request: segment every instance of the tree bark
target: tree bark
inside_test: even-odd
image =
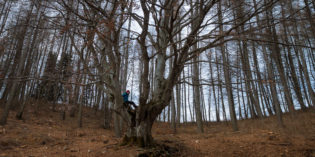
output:
[[[272,51],[270,56],[276,65],[277,69],[279,73],[280,79],[281,80],[280,82],[284,90],[285,98],[287,104],[289,108],[289,111],[293,113],[295,111],[293,103],[291,94],[290,89],[287,82],[286,76],[284,72],[284,68],[282,63],[281,50],[278,44],[275,44],[278,42],[278,38],[276,33],[275,24],[274,25],[272,14],[270,10],[268,10],[267,13],[267,23],[269,23],[271,27],[270,26],[268,30],[267,28],[268,33],[271,34],[270,40],[275,42],[276,43],[272,45]]]
[[[210,76],[212,88],[212,90],[214,98],[215,107],[216,121],[219,122],[220,122],[219,108],[219,104],[217,103],[217,99],[215,87],[214,82],[213,73],[214,73],[212,69],[213,69],[212,66],[212,62],[211,64],[212,60],[211,61],[212,57],[212,54],[209,54],[208,56],[209,66],[210,72]]]
[[[229,66],[228,56],[228,52],[225,51],[225,47],[224,44],[222,44],[220,45],[220,49],[222,56],[223,64],[223,68],[225,83],[225,87],[227,92],[228,100],[229,105],[230,117],[232,124],[233,130],[236,131],[238,130],[236,114],[235,113],[235,107],[233,93],[231,81],[230,71]],[[219,22],[220,34],[223,34],[223,24],[221,8],[221,1],[219,1],[218,8],[218,16]],[[224,40],[223,38],[222,40]]]
[[[26,57],[27,53],[22,53],[23,49],[23,45],[29,23],[31,17],[30,15],[32,12],[34,5],[33,3],[31,7],[29,10],[28,15],[25,22],[25,26],[21,32],[20,38],[18,39],[18,43],[16,48],[17,54],[22,54],[22,56],[20,56],[17,69],[15,76],[16,77],[20,77],[21,74],[24,67]],[[1,116],[0,123],[0,125],[5,125],[7,122],[7,118],[9,114],[9,111],[13,101],[15,94],[15,92],[19,83],[15,81],[14,81],[12,86],[8,94],[8,99],[5,106],[4,110]]]

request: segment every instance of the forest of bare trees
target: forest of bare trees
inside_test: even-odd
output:
[[[293,116],[297,110],[315,110],[315,0],[135,0],[0,0],[0,107],[4,109],[0,116],[0,125],[6,125],[10,109],[18,110],[16,118],[22,119],[26,101],[39,101],[54,104],[50,110],[57,111],[56,104],[63,104],[63,118],[66,118],[66,110],[70,108],[70,116],[78,116],[78,126],[82,128],[82,107],[89,107],[104,114],[104,128],[113,127],[117,137],[124,136],[125,141],[132,141],[144,146],[152,144],[151,128],[155,121],[169,122],[173,130],[185,123],[196,122],[198,132],[202,133],[204,125],[211,121],[230,121],[234,131],[238,130],[237,120],[253,118],[261,119],[276,114],[279,127],[284,127],[282,114],[288,112]],[[122,94],[127,88],[132,92],[129,98],[138,105],[136,114],[131,114],[123,104]],[[127,128],[127,132],[122,132],[123,128]]]

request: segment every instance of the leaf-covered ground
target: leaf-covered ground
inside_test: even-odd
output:
[[[284,157],[315,157],[315,111],[309,111],[307,112],[298,112],[294,115],[284,115],[284,122],[286,127],[282,129],[278,128],[275,122],[275,117],[268,118],[261,120],[244,120],[237,122],[241,131],[233,132],[230,125],[224,122],[220,123],[211,123],[205,124],[205,133],[201,134],[197,133],[195,125],[191,124],[182,125],[177,128],[177,132],[175,135],[167,123],[155,123],[153,130],[153,136],[157,143],[165,148],[165,152],[161,153],[165,156],[188,156],[239,157],[253,156],[261,157],[265,156]],[[14,111],[11,112],[8,120],[8,124],[4,126],[0,126],[0,157],[10,157],[12,156],[21,157],[25,156],[56,157],[64,156],[69,157],[92,157],[97,156],[120,157],[134,157],[147,152],[157,153],[155,149],[147,150],[133,146],[120,146],[121,139],[114,137],[113,130],[104,130],[101,125],[103,116],[99,110],[95,115],[94,110],[84,109],[83,128],[77,128],[77,118],[66,117],[66,120],[62,121],[60,112],[53,112],[49,110],[47,105],[43,105],[35,112],[35,106],[29,105],[26,110],[23,120],[16,120]]]

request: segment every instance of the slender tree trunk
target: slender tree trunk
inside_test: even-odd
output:
[[[197,58],[194,58],[193,61],[193,81],[192,81],[194,85],[194,103],[196,118],[197,125],[198,129],[197,129],[199,133],[203,133],[204,132],[203,128],[202,119],[201,109],[200,100],[200,88],[199,73],[199,69],[197,61],[198,61]],[[196,44],[195,46],[197,46]]]
[[[228,52],[225,51],[225,47],[224,44],[222,44],[220,45],[220,49],[222,56],[223,64],[223,68],[225,83],[225,87],[227,92],[228,100],[229,105],[230,117],[232,124],[233,130],[236,131],[238,130],[237,121],[235,110],[235,105],[234,100],[230,73],[228,56]],[[218,8],[218,16],[220,28],[220,34],[223,34],[223,24],[221,8],[221,1],[219,1]],[[222,40],[224,40],[223,38]]]
[[[171,127],[174,133],[176,133],[176,110],[175,106],[174,95],[172,91],[172,98],[170,104],[171,102],[171,107],[170,105],[171,109]]]
[[[262,80],[260,72],[259,68],[260,69],[257,57],[256,46],[256,45],[253,41],[252,43],[252,48],[253,56],[254,64],[256,72],[259,89],[261,97],[261,102],[263,102],[262,96],[262,92],[264,89],[263,85],[262,84]],[[263,107],[263,111],[264,115],[266,115],[264,107],[265,106],[264,103],[261,103]],[[258,100],[259,102],[259,98],[255,98]],[[254,92],[258,93],[258,91],[256,91]],[[255,89],[257,89],[256,87]]]
[[[243,108],[245,117],[246,120],[248,117],[248,113],[246,109],[246,105],[247,104],[248,107],[250,105],[248,105],[250,102],[248,100],[248,96],[247,99],[247,103],[246,102],[245,104],[244,92],[243,83],[241,83],[241,89],[240,89],[242,97]],[[239,77],[242,81],[241,76],[242,78],[242,74],[239,70]]]
[[[281,51],[279,46],[277,45],[279,44],[273,44],[272,48],[271,57],[274,62],[275,63],[280,76],[280,82],[284,90],[285,98],[286,102],[289,107],[289,111],[292,112],[294,112],[294,107],[292,98],[289,86],[287,81],[286,76],[284,72],[284,68],[282,62]],[[270,11],[267,11],[267,21],[270,25],[271,23],[271,28],[269,28],[268,33],[272,35],[272,37],[271,41],[273,41],[276,43],[278,42],[278,38],[276,32],[275,26],[274,24],[272,15]],[[269,19],[270,18],[272,19]]]
[[[212,63],[211,64],[212,60],[211,61],[212,57],[212,54],[209,54],[208,57],[209,62],[210,76],[212,88],[212,90],[214,98],[215,107],[216,121],[219,122],[220,122],[220,118],[218,106],[219,106],[217,102],[216,92],[214,83]]]
[[[267,54],[266,49],[267,48],[263,47],[263,51],[265,62],[267,68],[268,74],[268,80],[267,80],[270,87],[273,103],[277,117],[277,121],[279,126],[282,127],[284,126],[282,118],[282,113],[279,100],[278,97],[276,89],[276,83],[274,79],[275,78],[274,73],[272,66],[272,62],[268,59],[268,55]]]
[[[26,57],[27,53],[22,53],[23,49],[23,45],[29,23],[31,16],[27,16],[25,23],[26,24],[22,31],[19,40],[18,38],[18,43],[16,49],[17,53],[22,54],[22,55],[19,60],[17,69],[16,74],[15,76],[19,78],[22,73],[22,69],[23,70]],[[1,114],[0,125],[5,125],[7,121],[7,118],[9,114],[9,111],[13,101],[16,89],[19,83],[15,81],[14,81],[12,86],[9,92],[8,99],[5,106],[3,113]],[[28,14],[30,15],[33,9],[34,4],[33,4],[30,9]]]
[[[176,111],[175,102],[174,98],[175,99],[173,90],[172,88],[171,98],[170,105],[169,105],[171,112],[171,127],[174,133],[176,133]],[[172,58],[169,58],[169,68],[170,66],[169,71],[173,70],[171,68],[171,66],[173,63],[173,62]],[[173,53],[174,50],[171,47],[171,52],[173,55],[174,51]]]
[[[251,111],[251,115],[252,117],[256,117],[257,116],[256,113],[257,112],[259,118],[263,118],[263,116],[259,102],[258,94],[253,82],[253,78],[250,66],[249,60],[248,45],[247,41],[243,40],[241,41],[239,41],[239,43],[241,58],[243,71],[245,75],[245,81],[247,93],[251,102]],[[235,12],[237,20],[235,20],[236,24],[243,21],[244,16],[243,9],[244,0],[235,1],[235,5],[236,10]],[[240,35],[241,33],[245,31],[244,25],[243,25],[237,30]]]
[[[176,122],[179,127],[181,121],[181,119],[180,121],[181,117],[181,95],[182,97],[181,92],[181,86],[182,85],[178,84],[176,86],[176,108],[177,106],[176,111]]]
[[[184,83],[183,86],[184,102],[183,100],[184,104],[183,103],[184,107],[184,116],[185,114],[184,119],[185,123],[187,123],[187,98],[186,87],[186,83]],[[183,78],[185,78],[185,72],[183,72]],[[188,102],[189,104],[189,101]]]
[[[12,5],[12,3],[10,0],[8,4],[7,3],[8,0],[5,0],[4,5],[3,3],[3,7],[0,14],[0,20],[2,17],[2,21],[0,27],[0,35],[2,35],[4,29],[7,23],[9,13],[10,13]]]
[[[243,119],[242,114],[241,103],[239,91],[240,91],[239,84],[241,84],[239,77],[239,74],[237,74],[236,82],[237,86],[237,97],[238,105],[239,115],[239,119]],[[239,61],[237,58],[237,63],[235,64],[239,65]]]

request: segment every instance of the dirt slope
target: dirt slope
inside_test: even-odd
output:
[[[163,123],[155,123],[153,131],[153,135],[157,143],[167,145],[177,150],[177,153],[168,156],[187,156],[234,157],[256,157],[292,157],[315,157],[315,112],[299,112],[294,115],[284,115],[284,121],[287,128],[281,129],[276,126],[274,117],[263,119],[265,120],[247,120],[239,121],[239,125],[240,131],[234,133],[228,123],[210,123],[206,125],[204,134],[197,134],[195,125],[190,124],[182,125],[178,128],[176,134],[169,128],[169,124]],[[65,121],[61,120],[60,113],[49,111],[47,106],[35,112],[31,105],[25,112],[24,120],[17,120],[14,118],[15,112],[11,112],[7,126],[0,126],[0,157],[21,157],[25,156],[30,157],[35,156],[58,157],[62,156],[71,157],[92,157],[97,156],[120,157],[134,157],[144,152],[146,150],[132,146],[120,146],[121,139],[115,138],[112,130],[105,130],[101,127],[102,121],[102,117],[101,113],[94,114],[94,110],[84,109],[83,128],[77,128],[77,118],[66,117]]]

